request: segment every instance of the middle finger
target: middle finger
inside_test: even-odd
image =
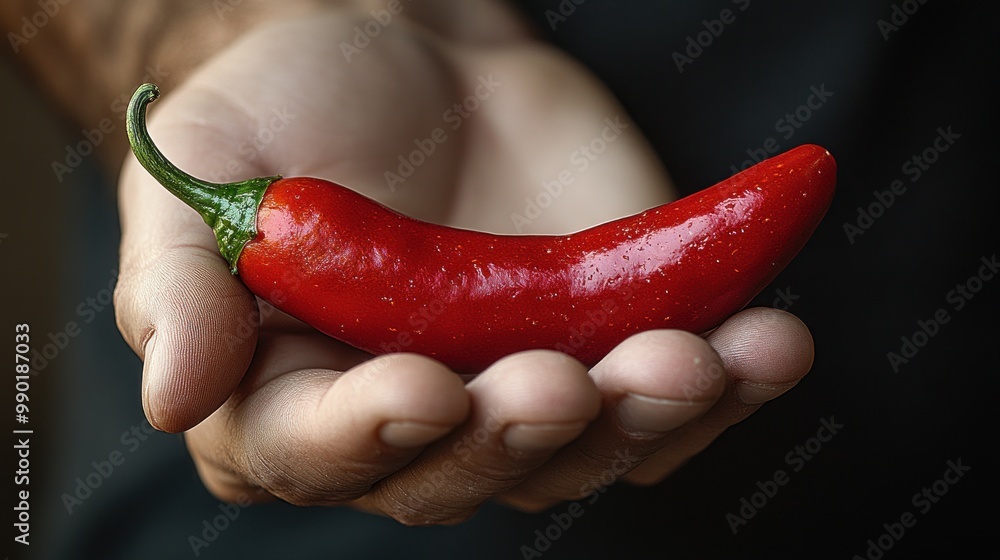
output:
[[[577,437],[598,414],[600,405],[599,392],[582,364],[563,355],[548,351],[529,351],[504,358],[490,367],[466,386],[472,405],[470,420],[454,434],[428,448],[423,455],[403,469],[378,483],[356,506],[386,514],[406,524],[457,523],[472,515],[479,505],[520,483],[559,449]]]

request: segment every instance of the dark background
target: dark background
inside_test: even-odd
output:
[[[541,552],[543,558],[849,558],[860,555],[907,511],[917,520],[884,554],[884,558],[956,558],[991,549],[997,524],[995,422],[998,279],[989,282],[959,311],[947,296],[998,252],[996,127],[997,13],[994,3],[930,1],[752,2],[708,1],[585,0],[552,29],[546,10],[560,10],[558,0],[521,0],[516,2],[544,36],[582,60],[614,91],[657,150],[682,192],[693,192],[726,177],[771,136],[783,150],[809,142],[829,148],[839,163],[838,194],[823,224],[798,258],[756,301],[773,306],[782,290],[795,296],[790,309],[811,327],[818,348],[815,368],[799,386],[733,429],[669,480],[653,488],[612,487]],[[187,538],[222,511],[199,483],[180,436],[146,433],[138,395],[140,364],[118,335],[110,307],[86,316],[76,308],[92,296],[98,302],[115,276],[118,232],[112,189],[93,156],[59,182],[50,166],[83,137],[75,126],[52,118],[26,79],[0,63],[0,115],[4,177],[0,247],[5,299],[3,329],[28,320],[37,348],[57,338],[71,320],[81,329],[32,380],[32,544],[33,558],[186,558],[193,553]],[[412,528],[347,510],[301,509],[279,504],[243,509],[200,558],[519,558],[568,506],[535,517],[488,506],[470,522],[456,528]],[[908,363],[893,371],[886,353],[900,352],[903,341],[943,307],[950,317]],[[790,480],[733,536],[728,518],[781,468]],[[735,12],[734,21],[680,72],[673,57],[727,7]],[[69,514],[61,498],[117,451],[124,462]],[[852,243],[844,230],[898,178],[907,189]],[[924,514],[910,501],[957,460],[970,469]],[[902,166],[934,143],[940,127],[961,135],[915,182]],[[830,416],[844,427],[806,463],[788,463],[785,456],[807,441]],[[833,93],[787,140],[775,124],[807,102],[813,87]],[[894,7],[920,8],[885,39],[877,21],[891,21]]]

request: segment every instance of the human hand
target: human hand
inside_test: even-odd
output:
[[[677,331],[652,331],[629,338],[590,371],[571,358],[551,351],[530,351],[501,360],[467,383],[435,361],[407,353],[371,358],[259,303],[229,271],[201,218],[160,187],[133,160],[127,163],[121,179],[122,271],[115,302],[121,331],[144,361],[143,403],[151,422],[162,430],[187,431],[187,443],[206,486],[219,497],[228,500],[280,498],[298,504],[348,504],[414,524],[458,522],[490,498],[532,511],[591,492],[614,475],[639,484],[659,481],[711,442],[722,431],[795,383],[811,366],[812,344],[806,327],[788,314],[763,309],[741,312],[705,338]],[[511,216],[565,170],[575,179],[541,215],[520,227],[524,233],[573,231],[667,201],[669,181],[645,142],[607,92],[572,61],[527,38],[516,22],[490,1],[488,11],[462,10],[463,23],[424,17],[429,29],[399,16],[348,63],[342,49],[371,18],[368,12],[332,11],[324,15],[264,26],[217,56],[162,102],[150,119],[150,131],[164,153],[180,167],[209,180],[234,180],[263,175],[317,176],[343,183],[410,216],[457,226],[500,232],[515,230]],[[438,127],[448,135],[404,183],[387,184],[386,174]],[[581,171],[573,156],[608,128],[616,123],[603,139],[605,152],[585,154],[587,170]],[[478,109],[452,112],[460,126],[443,115],[479,88]],[[475,40],[477,27],[492,29],[487,45]]]

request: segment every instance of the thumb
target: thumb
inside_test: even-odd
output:
[[[165,251],[151,266],[138,267],[123,260],[119,283],[115,296],[116,318],[124,338],[143,361],[142,401],[147,418],[154,427],[171,432],[184,431],[199,423],[225,402],[241,380],[252,358],[257,338],[257,307],[252,296],[234,280],[219,258],[197,248],[176,246]]]
[[[234,277],[220,254],[213,232],[196,213],[161,187],[132,157],[127,158],[118,187],[122,233],[119,281],[115,293],[116,324],[127,342],[143,361],[142,401],[147,418],[154,427],[173,433],[189,429],[211,414],[233,393],[249,366],[257,342],[258,309],[254,296]],[[163,103],[159,128],[152,122],[150,128],[164,154],[196,175],[209,176],[212,161],[229,161],[221,151],[238,142],[220,141],[220,136],[230,136],[226,130],[190,120],[167,117],[178,113],[175,106]],[[239,118],[224,118],[217,122],[239,122]]]

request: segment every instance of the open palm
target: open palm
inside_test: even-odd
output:
[[[791,387],[811,366],[812,342],[805,327],[790,315],[766,309],[741,312],[705,338],[677,331],[653,331],[630,337],[591,370],[565,355],[537,350],[506,357],[472,379],[463,379],[433,360],[407,353],[372,357],[333,340],[256,300],[226,268],[211,232],[194,212],[157,185],[134,161],[128,161],[121,178],[122,270],[115,301],[120,330],[144,361],[143,402],[151,422],[162,430],[183,431],[204,483],[219,497],[231,500],[280,498],[298,504],[348,504],[414,524],[458,522],[492,497],[529,511],[582,496],[620,477],[641,484],[660,480],[763,402]],[[420,25],[402,13],[363,42],[356,31],[375,21],[370,13],[341,10],[265,26],[214,58],[154,109],[150,132],[168,158],[191,174],[222,183],[261,175],[316,176],[339,182],[410,216],[449,225],[503,233],[556,233],[574,231],[667,201],[670,182],[635,125],[600,84],[567,57],[529,38],[509,14],[469,15],[465,25]]]

